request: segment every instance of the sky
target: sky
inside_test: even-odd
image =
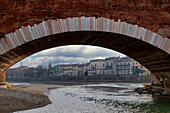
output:
[[[63,64],[86,63],[90,61],[90,60],[97,59],[104,59],[104,58],[120,56],[122,57],[125,56],[125,55],[115,51],[108,49],[100,47],[94,46],[76,45],[71,45],[69,46],[65,46],[57,47],[45,50],[42,51],[32,55],[24,59],[11,67],[12,68],[19,67],[21,64],[22,61],[22,65],[31,67],[35,67],[41,65],[46,65],[50,63],[51,61],[52,65],[53,66],[54,66],[58,64]]]

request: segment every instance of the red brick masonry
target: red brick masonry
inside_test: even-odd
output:
[[[157,33],[164,37],[170,38],[170,17],[169,6],[170,8],[169,0],[113,0],[0,0],[0,30],[1,28],[0,35],[1,37],[9,33],[14,31],[22,26],[37,24],[43,21],[44,20],[51,18],[62,18],[73,17],[88,16],[103,17],[118,20],[116,19],[121,19],[122,21],[126,21],[127,23],[136,24],[147,29]]]

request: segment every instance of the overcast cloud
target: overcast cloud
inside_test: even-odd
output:
[[[27,66],[34,67],[38,66],[39,65],[45,65],[51,62],[53,66],[59,64],[77,63],[84,63],[88,62],[93,59],[103,59],[108,57],[119,56],[126,56],[118,52],[112,50],[99,47],[95,46],[91,46],[77,45],[71,45],[69,46],[65,46],[53,48],[46,50],[42,51],[31,56],[25,59],[11,67],[16,67],[20,66],[20,65],[22,61],[22,64]]]

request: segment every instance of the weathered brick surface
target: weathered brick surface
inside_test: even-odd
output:
[[[170,18],[169,5],[168,0],[146,0],[74,0],[4,0],[0,0],[0,37],[5,35],[6,39],[2,38],[0,40],[0,73],[1,73],[14,64],[19,61],[32,54],[48,48],[60,46],[64,45],[79,44],[85,44],[99,46],[107,48],[118,51],[127,55],[133,58],[138,61],[151,71],[157,78],[161,78],[163,79],[168,78],[167,85],[170,89],[170,71],[169,73],[170,68],[169,51],[170,53],[169,45],[170,47],[169,40],[164,40],[162,37],[170,38]],[[57,34],[55,33],[70,31],[77,31],[92,30],[97,31],[110,31],[114,33],[98,32],[76,32]],[[100,17],[95,19],[95,25],[89,25],[90,20],[92,23],[94,19],[93,17]],[[139,31],[137,33],[135,25],[137,23]],[[109,25],[105,19],[106,18],[110,19],[110,23]],[[75,22],[74,18],[67,18],[70,17],[81,17],[82,18],[77,18]],[[89,20],[81,16],[92,17]],[[44,21],[50,19],[55,19],[59,18],[58,20]],[[122,26],[126,26],[125,29],[122,29]],[[78,23],[77,27],[74,22]],[[16,30],[21,27],[23,29]],[[56,34],[56,35],[49,35],[51,34]],[[81,35],[81,38],[77,37]],[[151,31],[156,33],[149,32]],[[64,20],[60,20],[63,18]],[[157,35],[157,33],[161,35]],[[38,38],[38,40],[34,40]]]
[[[14,31],[22,26],[37,24],[43,21],[44,20],[51,18],[65,18],[69,17],[88,16],[103,17],[118,20],[116,19],[121,19],[122,21],[126,21],[127,23],[136,24],[150,30],[154,32],[158,32],[161,36],[170,38],[170,25],[169,27],[170,21],[170,14],[169,9],[170,11],[170,5],[169,0],[0,0],[0,35],[2,36],[9,33]]]

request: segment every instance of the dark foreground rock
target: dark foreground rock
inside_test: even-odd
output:
[[[0,89],[0,113],[9,113],[11,112],[23,110],[36,108],[39,107],[46,106],[46,105],[51,103],[47,96],[42,94],[37,94],[23,91],[19,91],[14,89]]]
[[[159,95],[166,96],[170,96],[170,92],[165,92],[163,88],[158,86],[145,86],[147,87],[137,88],[134,90],[136,93],[142,94],[146,94]]]

